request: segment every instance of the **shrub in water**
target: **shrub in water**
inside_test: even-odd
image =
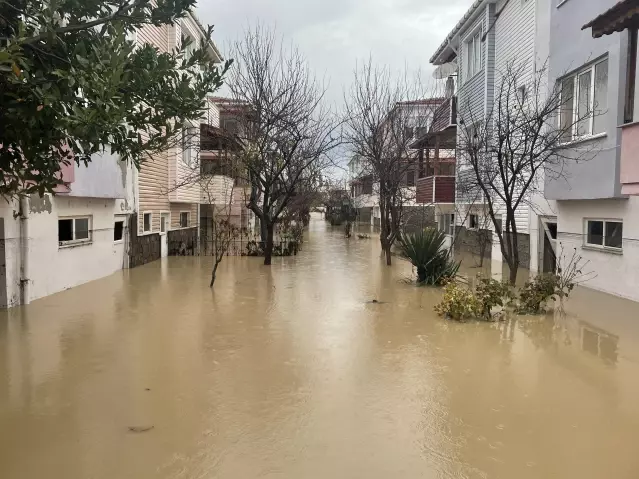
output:
[[[511,287],[508,282],[501,282],[491,278],[485,278],[478,274],[475,290],[475,295],[481,307],[481,316],[485,319],[491,319],[491,312],[494,307],[505,307],[515,298]]]
[[[441,302],[435,306],[435,311],[439,314],[458,321],[475,318],[481,315],[483,306],[472,290],[456,282],[452,281],[445,284],[443,298]]]
[[[444,248],[445,234],[433,228],[427,228],[416,234],[412,234],[402,235],[398,245],[401,256],[410,261],[417,270],[418,282],[422,284],[439,285],[443,284],[456,276],[460,265],[452,260],[449,251]]]
[[[542,312],[546,304],[549,300],[555,301],[557,297],[567,297],[574,286],[573,282],[564,288],[559,288],[560,276],[553,274],[539,274],[531,280],[527,281],[521,290],[519,296],[519,305],[517,308],[517,313],[530,314],[537,314]]]

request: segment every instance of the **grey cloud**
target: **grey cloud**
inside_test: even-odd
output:
[[[413,70],[420,69],[427,73],[433,71],[427,60],[471,4],[471,0],[231,0],[200,2],[197,12],[203,23],[216,25],[215,40],[223,48],[241,35],[245,27],[258,21],[268,25],[274,25],[285,40],[294,42],[308,59],[310,65],[319,75],[331,80],[327,98],[338,103],[342,97],[343,88],[350,84],[353,69],[357,60],[372,56],[375,62],[387,65],[399,71],[406,65]]]

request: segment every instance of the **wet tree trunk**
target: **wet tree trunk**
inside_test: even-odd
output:
[[[271,265],[273,249],[274,231],[274,227],[271,223],[266,228],[266,239],[264,251],[264,265]]]
[[[210,288],[212,288],[216,279],[216,273],[218,266],[220,262],[216,259],[215,263],[213,267],[211,277]]]

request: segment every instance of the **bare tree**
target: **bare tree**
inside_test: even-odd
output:
[[[240,135],[244,135],[248,146],[240,158],[251,189],[248,206],[260,221],[260,231],[263,244],[265,265],[271,264],[275,227],[297,192],[312,184],[317,172],[330,162],[328,154],[339,142],[334,117],[324,105],[325,88],[310,72],[307,61],[296,48],[285,49],[277,39],[273,31],[260,25],[246,31],[243,37],[233,45],[231,55],[235,60],[235,66],[231,72],[229,86],[234,100],[246,104],[249,114],[244,117],[245,123],[238,131]]]
[[[212,243],[214,262],[211,274],[210,288],[212,288],[216,279],[216,275],[219,264],[228,253],[231,246],[241,236],[241,227],[235,224],[231,220],[231,213],[234,201],[234,188],[231,186],[228,201],[223,209],[215,209],[212,225],[212,235],[213,245]]]
[[[514,285],[520,263],[517,212],[530,202],[531,195],[539,190],[543,175],[563,176],[566,161],[588,160],[593,147],[566,147],[565,143],[571,140],[574,132],[584,120],[592,116],[594,112],[588,112],[578,117],[573,112],[573,95],[562,94],[562,85],[558,83],[551,86],[547,85],[545,68],[529,74],[524,65],[518,65],[513,62],[507,65],[497,84],[494,105],[486,115],[473,117],[473,111],[470,105],[460,105],[460,119],[458,129],[458,184],[465,190],[481,196],[495,232],[499,239],[501,252],[510,272],[509,279]]]
[[[364,161],[364,170],[361,174],[370,174],[378,184],[380,217],[380,242],[388,265],[391,265],[391,249],[401,230],[406,204],[414,200],[414,193],[407,185],[407,177],[411,170],[416,179],[416,154],[410,147],[418,130],[426,128],[434,110],[439,103],[435,100],[420,100],[421,96],[418,81],[413,83],[406,72],[396,78],[391,74],[390,68],[375,66],[370,58],[367,62],[356,66],[353,83],[349,91],[345,92],[346,140],[350,145],[354,154],[359,155]]]

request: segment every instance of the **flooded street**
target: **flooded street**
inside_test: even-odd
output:
[[[300,256],[274,259],[272,268],[263,267],[259,258],[224,258],[214,290],[209,290],[210,258],[170,258],[108,277],[0,314],[0,475],[3,479],[300,478],[600,478],[631,479],[639,476],[639,305],[587,290],[577,290],[562,315],[518,318],[499,323],[455,323],[440,318],[432,311],[442,292],[405,283],[411,267],[398,259],[390,270],[381,263],[378,239],[344,239],[341,227],[332,231],[322,220],[313,219]]]

